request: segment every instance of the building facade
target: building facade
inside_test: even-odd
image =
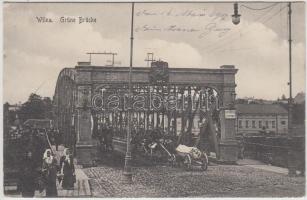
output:
[[[287,134],[288,130],[288,113],[286,109],[281,106],[277,104],[236,104],[237,115],[236,126],[237,135],[256,134],[262,132],[266,133],[283,134]]]

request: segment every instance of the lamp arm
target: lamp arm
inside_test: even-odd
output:
[[[277,5],[278,4],[280,3],[275,3],[271,5],[266,7],[260,8],[254,8],[247,6],[243,4],[243,6],[241,3],[240,8],[243,7],[247,9],[254,10],[256,11],[268,9],[273,7]]]

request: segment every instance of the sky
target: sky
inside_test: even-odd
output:
[[[222,65],[234,65],[239,70],[236,76],[236,92],[238,98],[251,97],[275,100],[284,94],[288,97],[289,89],[287,84],[289,80],[288,33],[287,3],[239,3],[240,24],[235,25],[230,21],[233,10],[233,3],[136,3],[134,15],[134,50],[133,67],[147,66],[145,60],[148,52],[153,52],[155,59],[160,59],[169,63],[169,67],[208,68],[218,68]],[[31,93],[53,97],[57,78],[60,71],[66,67],[75,67],[78,61],[88,61],[89,57],[85,52],[116,52],[115,61],[115,66],[129,66],[130,47],[131,3],[4,3],[3,10],[3,36],[4,48],[3,89],[4,93],[3,100],[12,104],[26,101]],[[292,26],[293,88],[293,95],[305,90],[305,3],[292,3]],[[103,65],[110,64],[111,56],[92,56],[92,65]],[[96,19],[96,22],[89,23],[85,22],[79,23],[79,17]],[[76,19],[75,23],[64,23],[60,21],[61,17]],[[52,23],[41,23],[37,21],[41,16],[51,19]]]

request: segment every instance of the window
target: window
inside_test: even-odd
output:
[[[239,128],[242,128],[242,121],[240,120],[238,121],[239,125],[238,124]]]
[[[272,128],[276,128],[275,121],[272,121]]]
[[[286,125],[286,121],[281,121],[282,126],[283,125]]]
[[[265,127],[268,128],[269,128],[269,122],[267,121],[265,121]]]
[[[255,121],[253,119],[252,124],[252,128],[256,128]]]
[[[248,128],[249,126],[249,121],[247,119],[245,122],[245,127]]]
[[[262,128],[262,121],[259,121],[259,128],[263,129]]]

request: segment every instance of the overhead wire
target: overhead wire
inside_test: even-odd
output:
[[[284,6],[284,7],[274,14],[268,19],[265,21],[263,22],[265,23],[272,19],[274,17],[278,14],[282,12],[286,7],[287,9],[287,6]]]
[[[42,81],[42,82],[34,91],[35,94],[48,82],[52,79],[54,78],[48,78]]]
[[[219,51],[216,52],[221,52],[234,51],[240,51],[245,50],[243,51],[256,49],[258,48],[239,48],[237,49],[226,49]]]
[[[213,42],[205,47],[206,48],[210,47],[209,48],[209,52],[212,47],[216,48],[213,46],[219,46],[221,45],[216,45],[216,43],[222,43],[226,41],[224,40],[228,40],[230,38],[237,37],[237,34],[241,31],[237,30],[234,32],[233,32],[227,36],[225,37],[224,37],[216,42]],[[274,8],[272,6],[271,8],[264,13],[264,14],[259,17],[258,17],[253,21],[256,22],[257,22],[263,18],[267,16],[266,15]],[[248,29],[250,26],[250,25],[246,28]]]
[[[46,80],[44,80],[34,92],[35,93],[48,81]]]
[[[251,10],[257,10],[255,11],[264,10],[275,6],[280,3],[275,3],[271,5],[266,7],[260,8],[254,8],[247,6],[243,4],[240,5],[240,7],[244,7]]]
[[[210,49],[208,53],[210,54],[216,51],[217,50],[221,49],[221,47],[226,47],[224,46],[232,43],[242,38],[242,36],[240,36],[232,40],[227,43],[225,43],[222,45],[217,46],[217,48]],[[267,19],[261,22],[264,23],[265,23],[269,21],[274,17],[281,12],[286,8],[288,7],[286,6],[285,6],[281,9],[277,11],[279,12],[276,12],[271,16]],[[250,29],[247,29],[243,32],[241,32],[245,34],[251,31]]]
[[[209,49],[210,52],[220,49],[222,47],[224,47],[224,45],[227,45],[234,42],[235,41],[243,37],[241,37],[241,34],[245,34],[251,31],[251,27],[252,28],[250,24],[244,31],[240,32],[240,36],[239,36],[236,34],[232,40],[224,42],[222,45],[218,45],[217,47]],[[256,20],[253,22],[259,22],[263,23],[266,22],[266,18],[265,20],[264,16],[266,17],[268,16],[263,15],[261,16]],[[271,11],[269,10],[266,14]],[[267,18],[270,19],[270,18],[271,17]]]

